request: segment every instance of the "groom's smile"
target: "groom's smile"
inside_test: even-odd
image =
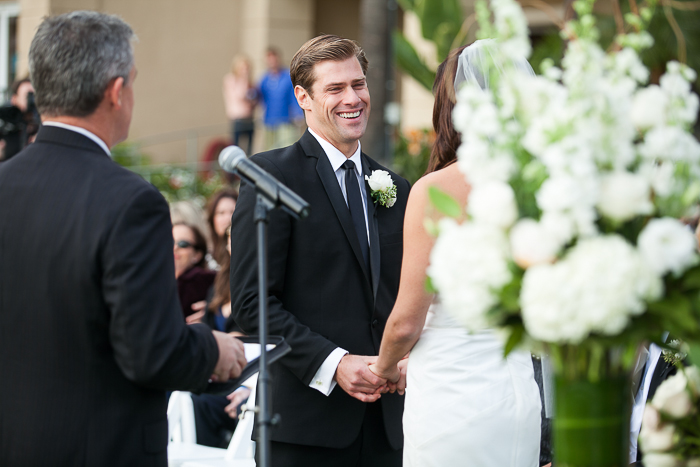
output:
[[[310,92],[301,88],[297,91],[297,97],[301,106],[305,110],[307,125],[315,132],[349,157],[356,150],[359,139],[363,136],[366,129],[370,111],[370,97],[365,76],[358,60],[354,57],[341,61],[326,60],[316,64],[314,68],[315,81]]]

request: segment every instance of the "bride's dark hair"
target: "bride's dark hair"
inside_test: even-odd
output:
[[[431,153],[426,174],[445,168],[456,161],[456,151],[460,144],[461,138],[454,128],[452,121],[452,114],[456,101],[454,84],[458,60],[461,53],[467,46],[463,46],[450,52],[448,56],[439,66],[437,70],[435,82],[433,86],[433,92],[435,99],[433,111],[433,125],[436,137]]]

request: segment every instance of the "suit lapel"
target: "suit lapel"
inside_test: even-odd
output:
[[[365,275],[369,278],[369,272],[365,264],[350,213],[337,180],[336,176],[328,159],[319,145],[318,151],[322,154],[318,154],[316,169],[326,192],[358,262],[359,262]],[[309,134],[309,137],[313,138],[313,136]]]
[[[377,213],[376,207],[371,197],[371,189],[364,176],[370,176],[372,171],[368,157],[363,152],[362,156],[363,170],[363,178],[365,186],[368,220],[370,240],[370,258],[372,285],[374,298],[376,299],[380,275],[381,254],[379,244],[379,239]]]

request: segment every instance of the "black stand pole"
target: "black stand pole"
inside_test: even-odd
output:
[[[257,422],[259,433],[256,449],[258,453],[259,467],[270,467],[270,448],[269,429],[273,423],[273,418],[271,414],[271,395],[269,389],[271,379],[269,375],[266,351],[268,334],[267,327],[268,289],[267,264],[267,229],[269,221],[269,211],[275,207],[269,200],[258,193],[255,209],[254,220],[257,226],[258,268],[259,296],[259,330],[258,330],[261,353],[259,360],[259,374],[257,387],[258,399]]]

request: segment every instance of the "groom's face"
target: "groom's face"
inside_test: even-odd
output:
[[[365,132],[370,112],[370,97],[365,76],[358,60],[354,57],[341,61],[325,61],[318,63],[314,66],[314,75],[315,79],[311,94],[299,86],[295,90],[300,106],[305,110],[307,125],[318,134],[337,148],[347,156],[351,156],[357,148],[358,142]]]

